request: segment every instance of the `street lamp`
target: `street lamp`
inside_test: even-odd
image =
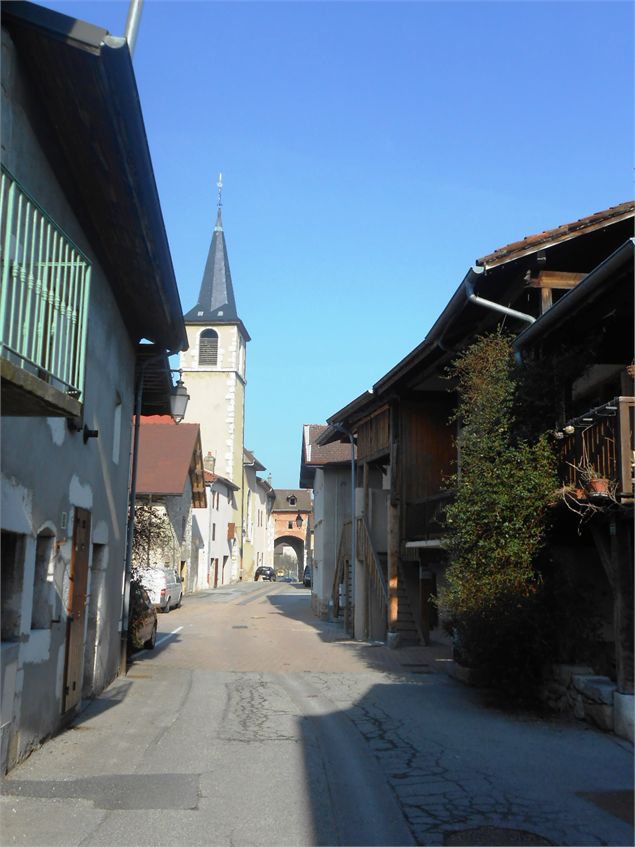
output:
[[[295,525],[296,523],[297,528],[301,528],[303,524],[303,519],[300,513],[299,511],[295,520]]]
[[[171,389],[170,401],[171,415],[177,424],[183,420],[189,399],[190,399],[185,386],[180,375],[177,384]]]

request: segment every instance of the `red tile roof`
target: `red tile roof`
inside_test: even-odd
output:
[[[488,268],[513,260],[529,253],[535,252],[545,246],[567,240],[582,234],[586,231],[590,231],[626,218],[635,214],[635,201],[629,201],[566,224],[526,237],[522,240],[510,243],[476,260],[476,265]]]
[[[179,495],[183,494],[199,438],[199,425],[183,423],[176,425],[171,418],[167,421],[156,419],[164,416],[153,416],[149,418],[142,417],[140,430],[137,484],[137,494],[172,495]]]
[[[171,415],[144,415],[142,418],[142,422],[144,426],[156,424],[169,425],[177,425]]]
[[[304,427],[304,463],[308,466],[323,466],[329,464],[347,462],[351,462],[351,447],[349,442],[333,442],[323,446],[316,445],[316,442],[319,436],[327,429],[327,425],[316,425],[306,424]]]

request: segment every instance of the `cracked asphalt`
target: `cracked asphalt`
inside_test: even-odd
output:
[[[310,593],[299,585],[244,583],[186,598],[182,608],[160,617],[159,647],[137,654],[127,676],[114,682],[101,697],[86,706],[71,728],[51,740],[2,780],[0,844],[78,847],[85,845],[413,845],[632,845],[633,749],[629,743],[573,721],[504,710],[483,693],[463,686],[443,672],[448,655],[442,644],[396,651],[347,639],[339,625],[317,621],[310,612]]]

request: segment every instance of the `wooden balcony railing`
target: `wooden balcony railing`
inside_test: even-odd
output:
[[[354,608],[352,593],[353,578],[352,551],[352,523],[350,520],[343,523],[340,536],[332,588],[333,615],[336,619],[342,612],[344,616],[345,629],[351,634],[353,630]],[[340,586],[343,586],[343,593],[340,593]]]
[[[561,483],[576,488],[586,488],[591,477],[607,479],[617,499],[628,499],[633,497],[634,447],[634,419],[635,397],[619,396],[610,402],[595,408],[568,423],[560,434],[559,457],[559,470]]]
[[[366,516],[357,519],[357,557],[365,566],[371,588],[376,595],[379,602],[383,603],[384,619],[388,600],[388,588],[386,578],[378,555],[373,545]]]

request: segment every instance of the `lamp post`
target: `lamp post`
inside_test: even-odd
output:
[[[120,673],[125,676],[127,663],[127,644],[129,620],[130,585],[132,549],[134,538],[134,522],[138,461],[141,410],[143,394],[143,388],[146,368],[151,364],[164,359],[169,352],[153,356],[145,360],[141,365],[135,399],[134,418],[134,429],[128,510],[128,517],[124,569],[124,583],[120,653]],[[181,378],[181,370],[169,369],[169,373],[179,373],[179,379],[170,394],[170,407],[172,416],[177,424],[183,420],[189,396]]]

